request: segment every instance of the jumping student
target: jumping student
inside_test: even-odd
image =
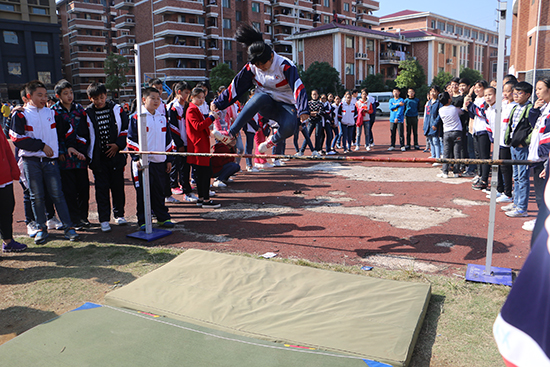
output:
[[[173,151],[174,147],[167,120],[158,110],[161,100],[159,91],[151,86],[142,90],[142,108],[145,109],[145,120],[147,132],[147,149],[154,151],[163,151],[168,152]],[[164,201],[165,197],[165,186],[172,167],[172,157],[165,155],[150,155],[149,160],[150,194],[151,204],[151,208],[157,219],[157,223],[160,227],[173,228],[174,224],[171,219]],[[145,223],[144,200],[142,166],[140,160],[142,156],[136,155],[132,155],[132,171],[137,198],[137,213],[138,225],[143,231],[145,228]],[[139,140],[139,134],[138,117],[135,113],[130,120],[128,132],[128,148],[135,151],[140,151]]]
[[[222,110],[234,102],[255,84],[257,91],[244,107],[227,134],[214,131],[214,137],[225,144],[232,144],[240,130],[258,113],[267,118],[276,121],[279,126],[276,133],[269,138],[259,148],[259,152],[264,153],[278,142],[294,135],[298,115],[302,122],[309,118],[309,110],[307,104],[307,94],[302,82],[299,77],[297,69],[291,61],[273,51],[271,46],[265,43],[261,33],[250,25],[243,25],[237,29],[236,40],[247,47],[248,62],[233,80],[230,86],[210,105],[213,111]]]
[[[65,135],[68,148],[68,155],[81,155],[74,149],[75,139],[74,130],[69,125],[65,131],[60,128],[56,130],[55,112],[46,107],[47,97],[47,89],[43,83],[37,80],[27,83],[26,88],[28,103],[24,108],[24,112],[17,112],[13,119],[10,134],[15,146],[19,149],[18,154],[22,158],[23,168],[28,184],[33,212],[40,229],[34,238],[35,244],[41,244],[45,242],[48,236],[44,201],[45,189],[49,193],[55,205],[64,229],[66,238],[72,241],[76,240],[80,237],[73,228],[66,202],[61,187],[61,179],[58,164],[58,134]]]
[[[112,100],[107,101],[107,91],[105,85],[97,83],[91,83],[87,89],[87,95],[92,103],[86,110],[90,139],[88,154],[90,161],[89,166],[93,173],[95,184],[95,193],[100,224],[103,232],[111,231],[110,222],[111,211],[110,194],[112,198],[114,219],[117,225],[126,225],[127,221],[124,217],[125,198],[124,185],[124,168],[126,164],[126,156],[118,152],[126,147],[126,143],[128,124],[128,117],[121,107]]]

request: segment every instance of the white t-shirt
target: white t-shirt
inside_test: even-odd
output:
[[[456,107],[452,105],[444,106],[439,108],[439,115],[443,123],[443,132],[458,131],[462,131],[462,125],[460,119],[460,108]]]

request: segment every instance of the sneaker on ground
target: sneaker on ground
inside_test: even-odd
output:
[[[528,221],[523,224],[522,229],[532,232],[534,229],[536,223],[536,219]]]
[[[197,206],[202,207],[202,206],[204,202],[204,200],[198,199],[196,203]]]
[[[111,228],[109,222],[102,222],[100,223],[101,229],[101,231],[104,232],[110,232],[111,230]]]
[[[528,215],[527,211],[526,210],[522,210],[518,208],[516,209],[511,211],[507,211],[505,214],[509,217],[527,217]]]
[[[219,203],[217,203],[211,200],[207,201],[206,201],[202,204],[202,208],[207,208],[211,209],[220,208],[221,206],[221,204]]]
[[[366,151],[371,151],[371,147],[369,146],[367,146],[366,149]]]
[[[328,152],[327,151],[327,155],[333,155],[337,154],[336,151],[332,150]]]
[[[248,172],[257,172],[259,171],[258,168],[250,166],[247,166],[246,169]],[[303,156],[303,153],[302,154]]]
[[[259,171],[259,170],[263,170],[265,167],[265,165],[260,163],[255,163],[254,168]]]
[[[426,153],[430,151],[430,150],[426,148],[426,149],[423,150],[424,153]]]
[[[313,157],[319,157],[322,155],[317,151],[313,151],[311,155]]]
[[[209,196],[212,197],[216,196],[216,192],[214,191],[209,191]]]
[[[391,146],[386,150],[391,151],[395,150],[395,147]]]
[[[141,231],[145,231],[146,229],[146,225],[144,224],[139,225],[138,223],[139,229]]]
[[[49,235],[47,231],[45,230],[40,230],[36,235],[34,238],[35,245],[36,244],[41,244],[45,243]]]
[[[465,177],[472,177],[476,176],[474,172],[467,171],[462,174]]]
[[[406,145],[404,148],[407,150],[410,150],[411,148],[411,146],[410,145]],[[402,149],[403,151],[403,146]]]
[[[353,149],[353,151],[358,151],[360,149],[358,145],[355,145]]]
[[[276,145],[275,144],[272,140],[272,136],[258,146],[258,152],[261,154],[263,154],[267,152],[268,150],[269,149]]]
[[[175,224],[170,220],[165,220],[167,221],[157,222],[158,227],[159,226],[165,228],[174,228],[175,226]]]
[[[508,197],[507,195],[503,194],[497,198],[496,201],[498,203],[513,203],[513,197]]]
[[[350,152],[349,150],[345,149],[343,150],[343,154],[346,154]]]
[[[28,245],[22,244],[12,239],[11,242],[7,243],[3,243],[2,250],[4,252],[18,252],[26,250]]]
[[[65,232],[64,237],[65,235],[65,238],[71,241],[75,241],[79,240],[80,237],[76,232],[74,228],[68,228]]]
[[[30,238],[31,238],[35,237],[38,231],[40,231],[40,229],[39,225],[35,222],[34,221],[27,224],[27,232]]]
[[[226,145],[234,145],[235,143],[235,137],[231,136],[229,132],[225,131],[221,132],[216,130],[214,130],[212,134],[215,139],[221,142]]]
[[[474,184],[472,185],[472,189],[477,190],[482,190],[487,188],[487,184],[480,180]]]
[[[416,150],[420,150],[420,146],[419,145],[415,145],[414,148]]]
[[[490,199],[491,197],[491,192],[489,189],[488,192],[486,196],[486,198]],[[498,192],[497,191],[496,195],[497,200],[502,194]]]
[[[192,194],[184,194],[183,197],[183,201],[185,202],[189,202],[196,203],[198,199],[197,197]]]
[[[442,166],[442,164],[437,162],[436,162],[432,164],[433,167]]]
[[[285,165],[285,163],[278,159],[274,159],[273,162],[273,166],[276,167],[280,167]]]
[[[403,152],[407,150],[406,147],[402,146],[404,147],[401,147],[401,151],[403,151]]]
[[[180,195],[183,194],[183,190],[181,188],[177,187],[176,188],[172,188],[171,190],[172,194],[176,195]]]
[[[55,216],[53,217],[47,221],[47,228],[48,230],[52,230],[54,229],[59,230],[63,229],[64,226],[62,222]]]
[[[477,182],[481,177],[479,175],[475,175],[472,179],[471,182]]]
[[[127,220],[123,217],[115,217],[114,219],[116,224],[122,226],[122,225],[126,225],[128,224]]]
[[[170,196],[165,198],[165,203],[169,203],[176,204],[182,203],[180,201],[172,196]]]
[[[447,178],[450,176],[446,173],[442,172],[438,174],[437,173],[437,177],[442,178]]]
[[[294,156],[299,157],[303,156],[304,154],[304,153],[300,151],[296,153],[295,152]]]
[[[512,202],[511,204],[501,207],[501,211],[502,210],[507,212],[508,211],[513,211],[517,209],[516,205]]]
[[[219,180],[215,180],[213,183],[213,186],[216,187],[220,188],[227,187],[227,185],[223,182]]]
[[[272,168],[275,167],[271,164],[267,162],[263,165],[265,169],[266,168]]]

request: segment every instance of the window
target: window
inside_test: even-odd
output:
[[[346,63],[345,72],[346,75],[354,75],[354,66],[356,66],[352,63]]]
[[[226,29],[231,29],[231,20],[229,19],[225,19],[224,17],[223,22],[223,28]]]
[[[38,71],[38,79],[43,83],[47,85],[52,83],[51,80],[51,72],[47,71],[42,71],[44,72]]]
[[[473,30],[471,34],[472,34],[472,38],[477,39],[478,37],[478,32]]]
[[[532,42],[532,36],[530,36],[529,39],[529,44],[527,45],[531,46]]]
[[[22,72],[21,65],[20,63],[14,63],[8,62],[8,73],[11,75],[18,76],[22,76]]]
[[[463,33],[463,29],[460,27],[456,27],[456,34],[460,35],[460,37]]]
[[[44,41],[35,41],[35,50],[36,54],[48,54],[48,43]]]
[[[186,18],[185,15],[179,15],[178,20],[179,22],[184,23],[186,22]]]
[[[238,22],[242,21],[242,12],[240,11],[236,11],[236,21]]]
[[[16,33],[11,31],[3,31],[4,43],[14,44],[18,44],[18,37]]]
[[[453,46],[453,57],[456,57],[457,55],[457,46]]]
[[[229,40],[224,40],[223,43],[224,49],[227,50],[232,50],[232,42]]]
[[[437,24],[437,28],[440,30],[444,31],[445,29],[445,23],[441,22],[438,21]]]
[[[374,51],[374,40],[371,40],[367,39],[366,42],[366,50],[369,51]]]
[[[346,36],[346,47],[349,48],[354,48],[354,37],[348,36]]]
[[[437,21],[433,20],[431,22],[431,27],[432,29],[436,29],[436,22]]]
[[[464,36],[466,37],[470,37],[470,30],[468,29],[464,29]]]
[[[438,73],[444,72],[444,67],[438,67]]]
[[[454,33],[454,25],[450,24],[447,24],[447,32],[452,33]]]
[[[225,8],[230,8],[230,0],[222,0],[222,6]]]
[[[48,11],[48,9],[43,8],[39,8],[33,7],[31,9],[33,14],[43,15],[47,15]]]
[[[266,25],[265,29],[265,33],[270,34],[271,34],[272,30],[271,26],[270,25]]]
[[[493,63],[492,66],[492,73],[495,74],[497,73],[497,63]]]
[[[237,54],[237,63],[242,63],[243,61],[243,53],[242,51],[238,51]]]
[[[324,7],[330,7],[330,0],[323,0],[323,3]]]
[[[441,43],[439,43],[438,46],[438,52],[441,54],[445,54],[445,44]]]
[[[260,4],[255,2],[252,2],[251,6],[252,12],[254,12],[259,13],[260,11]]]
[[[264,6],[265,14],[269,14],[270,15],[272,14],[272,10],[271,6],[265,5]]]
[[[375,74],[374,69],[375,71],[374,66],[375,65],[367,65],[367,75],[370,75]]]
[[[15,11],[15,7],[14,5],[4,4],[0,4],[0,11]]]
[[[350,10],[349,7],[349,3],[344,3],[344,11],[349,11]]]
[[[201,16],[198,16],[197,19],[197,23],[203,25],[205,24],[205,18]]]
[[[206,68],[206,61],[204,60],[199,60],[199,68],[204,69]]]
[[[479,33],[479,35],[478,39],[482,41],[486,40],[485,39],[485,34],[481,33]]]
[[[230,69],[232,69],[233,65],[232,66],[232,61],[230,60],[224,62],[229,66]]]
[[[323,22],[328,24],[329,22],[330,24],[330,16],[324,15],[323,18]]]
[[[298,40],[298,52],[303,52],[304,48],[304,40]]]

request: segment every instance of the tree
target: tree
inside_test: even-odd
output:
[[[213,92],[217,91],[220,86],[224,86],[227,88],[231,83],[236,74],[229,66],[228,64],[224,63],[220,63],[215,67],[211,70],[210,77],[210,84]]]
[[[366,77],[363,81],[361,85],[361,89],[366,87],[369,92],[381,92],[386,90],[386,86],[384,82],[384,78],[382,74],[378,73],[379,74],[371,74]]]
[[[422,67],[418,61],[414,59],[407,59],[409,60],[404,60],[399,63],[399,74],[395,80],[397,88],[417,88],[426,83],[426,77],[424,71]]]
[[[443,89],[446,84],[450,82],[453,77],[451,73],[443,71],[440,71],[437,75],[432,81],[432,85],[436,85]]]
[[[471,85],[472,85],[477,81],[483,79],[483,77],[479,71],[473,69],[461,67],[460,76],[460,78],[465,78],[469,79]]]
[[[130,69],[128,59],[121,55],[112,53],[108,55],[104,62],[104,71],[106,75],[106,79],[105,86],[110,91],[112,95],[116,90],[116,94],[119,98],[121,86],[122,88],[126,82],[126,74]]]
[[[307,70],[301,72],[300,77],[308,92],[315,89],[321,94],[325,93],[342,94],[343,90],[338,71],[328,63],[316,61],[310,65]]]

